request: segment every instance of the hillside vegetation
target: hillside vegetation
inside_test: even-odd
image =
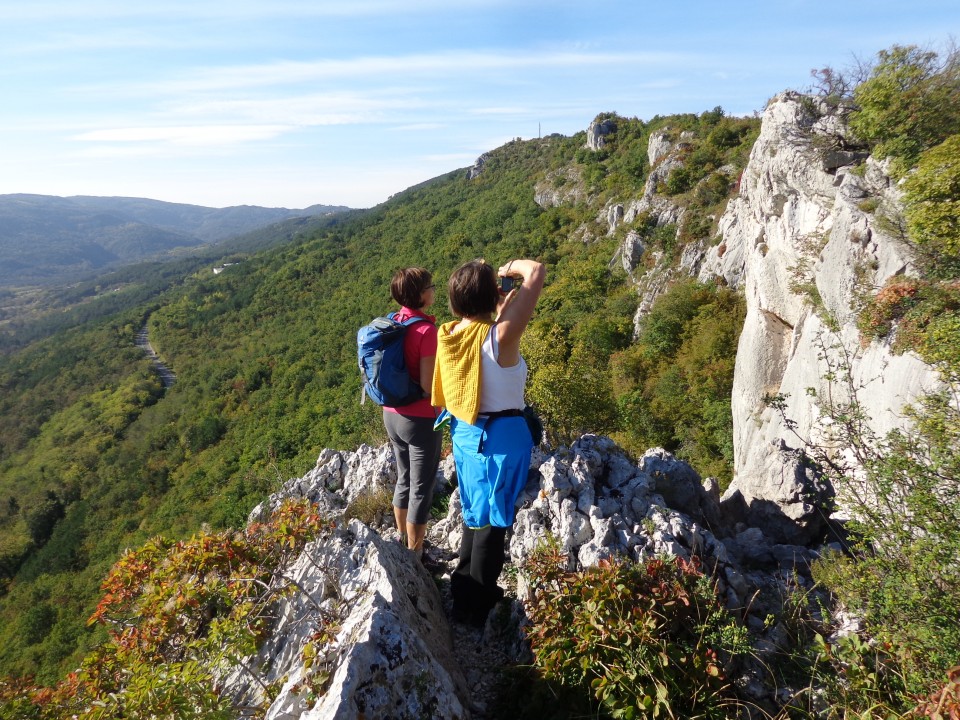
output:
[[[172,604],[196,588],[161,571],[171,547],[187,561],[229,569],[236,549],[255,555],[285,531],[279,524],[214,535],[220,529],[241,527],[252,506],[289,476],[302,475],[323,447],[347,448],[384,440],[378,407],[361,404],[354,340],[357,327],[390,308],[389,277],[400,265],[426,265],[441,282],[462,261],[482,256],[495,265],[514,256],[534,256],[547,263],[549,280],[523,349],[531,368],[529,398],[543,414],[551,443],[565,443],[584,431],[609,433],[633,453],[660,444],[725,482],[731,474],[730,385],[744,301],[729,288],[693,282],[675,271],[688,244],[718,242],[715,226],[750,151],[759,121],[730,118],[718,108],[700,114],[638,120],[602,113],[607,130],[600,149],[586,149],[584,134],[512,142],[485,155],[473,173],[457,171],[406,191],[372,210],[329,220],[265,251],[248,253],[218,276],[197,266],[121,306],[105,305],[78,326],[16,342],[0,366],[0,576],[0,672],[53,684],[104,637],[84,621],[112,606],[151,612],[150,622],[166,622]],[[826,452],[816,458],[837,485],[863,474],[872,485],[847,553],[828,557],[813,570],[822,587],[863,620],[865,631],[845,641],[825,641],[824,607],[809,608],[803,596],[785,603],[788,660],[770,672],[801,677],[810,690],[780,717],[906,717],[956,711],[959,679],[942,680],[960,652],[957,471],[960,442],[958,248],[954,207],[960,194],[955,148],[960,127],[960,76],[957,59],[895,46],[856,79],[824,68],[822,94],[847,114],[856,149],[870,152],[904,179],[904,216],[888,218],[915,251],[922,278],[898,278],[877,292],[865,292],[860,320],[863,343],[882,338],[899,351],[915,352],[942,371],[945,387],[910,410],[913,426],[882,439],[867,433],[856,403],[821,407],[859,463],[857,471]],[[652,583],[625,566],[606,568],[597,583],[566,573],[556,602],[543,607],[550,664],[580,697],[593,695],[612,716],[643,717],[685,706],[686,680],[627,671],[592,678],[568,651],[580,640],[554,608],[580,608],[587,594],[603,613],[623,607],[616,583]],[[122,688],[125,660],[101,648],[83,673],[60,685],[56,696],[79,713],[114,702],[154,703],[156,687]],[[610,230],[608,208],[641,194],[649,177],[648,140],[655,131],[677,144],[681,161],[657,183],[657,194],[682,209],[673,224],[643,212]],[[172,664],[174,700],[229,715],[207,682],[209,667]],[[705,718],[726,716],[709,649],[695,703]],[[165,392],[133,341],[142,325],[179,381]],[[1,708],[43,718],[49,707],[14,682],[0,685]],[[691,571],[679,566],[674,593],[691,612],[713,612]],[[636,324],[637,283],[657,272],[673,280]],[[139,664],[157,641],[174,656],[192,626],[124,647]],[[646,249],[629,271],[617,259],[630,232]],[[685,657],[679,641],[658,635],[663,657]],[[309,509],[303,508],[275,522],[313,527]],[[628,631],[609,662],[635,660]],[[540,205],[533,198],[546,186],[565,199]],[[664,619],[655,603],[640,625],[655,626]],[[199,640],[216,664],[224,646]],[[113,565],[108,594],[100,604],[98,586]],[[146,566],[157,580],[130,589]],[[646,611],[647,597],[640,591],[630,613]],[[844,382],[844,367],[833,367],[830,381]],[[122,548],[141,547],[114,566]],[[174,547],[169,540],[195,534],[193,541]],[[436,314],[448,318],[441,292]]]
[[[360,381],[355,365],[355,332],[362,323],[390,309],[389,280],[394,268],[414,264],[429,267],[440,281],[464,260],[482,256],[495,263],[514,256],[537,256],[548,265],[550,278],[525,350],[533,370],[529,398],[539,406],[557,442],[584,430],[617,433],[636,450],[660,443],[703,460],[709,471],[729,475],[729,386],[737,327],[736,301],[720,289],[688,285],[655,315],[659,318],[612,374],[609,358],[630,348],[638,299],[625,271],[610,262],[625,232],[634,228],[673,261],[678,228],[659,228],[646,217],[610,236],[599,219],[606,202],[639,193],[648,174],[647,138],[657,128],[690,133],[693,175],[673,190],[676,201],[692,206],[687,235],[706,236],[734,185],[714,178],[711,195],[695,195],[693,187],[725,163],[744,164],[759,121],[728,118],[717,108],[704,114],[642,120],[620,118],[601,152],[586,150],[584,135],[512,142],[486,155],[478,178],[459,171],[410,189],[373,210],[329,220],[324,227],[295,235],[274,250],[249,255],[217,276],[205,266],[179,266],[187,274],[127,295],[130,304],[107,297],[89,303],[88,321],[34,341],[0,360],[0,571],[2,577],[0,671],[54,680],[99,638],[84,625],[97,600],[97,585],[124,547],[138,546],[157,533],[180,538],[204,526],[239,527],[254,504],[283,480],[310,467],[322,447],[348,448],[385,440],[377,407],[360,404]],[[690,374],[702,389],[663,400],[655,428],[635,425],[636,403],[653,385],[687,381]],[[535,184],[561,168],[577,177],[582,201],[545,209],[534,202]],[[146,322],[154,346],[177,375],[177,384],[165,393],[133,339]],[[696,369],[700,359],[711,353],[727,358],[703,380]],[[700,397],[709,397],[710,431],[697,430]],[[15,348],[32,329],[24,326],[6,342]],[[442,320],[448,316],[442,291],[435,310]],[[721,331],[710,321],[732,310]]]

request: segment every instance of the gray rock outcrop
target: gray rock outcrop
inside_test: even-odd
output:
[[[465,694],[463,677],[454,659],[449,630],[437,588],[424,568],[403,548],[355,520],[339,528],[330,538],[309,545],[287,574],[298,591],[280,603],[279,618],[265,644],[246,665],[253,668],[268,667],[264,682],[282,681],[278,696],[268,703],[265,720],[360,720],[365,717],[426,718],[461,720],[470,716],[459,701]],[[237,672],[228,681],[238,704],[264,704],[262,685],[248,682],[246,673]],[[324,631],[335,633],[332,642],[317,641]]]
[[[849,368],[851,382],[876,433],[881,435],[902,423],[901,407],[937,385],[936,375],[915,355],[893,355],[885,343],[873,342],[864,349],[854,321],[860,294],[878,290],[892,275],[912,272],[908,249],[880,219],[884,208],[896,213],[900,194],[881,166],[868,159],[862,174],[833,161],[859,159],[858,155],[831,155],[831,162],[822,162],[825,143],[845,130],[830,108],[792,92],[773,97],[764,113],[761,131],[741,180],[740,191],[720,220],[722,244],[709,250],[699,276],[702,281],[717,275],[744,292],[748,311],[738,347],[732,399],[734,425],[735,479],[731,492],[739,492],[748,507],[758,509],[748,520],[761,525],[770,502],[781,508],[785,495],[804,496],[792,504],[797,533],[804,537],[830,509],[820,488],[803,480],[807,474],[779,470],[784,448],[801,448],[801,438],[827,444],[830,430],[812,393],[843,402],[850,399],[840,381],[829,387],[824,378],[828,370]],[[791,429],[765,399],[777,395],[784,399],[784,414],[797,425]]]
[[[605,137],[615,132],[617,127],[616,119],[612,118],[601,120],[593,120],[588,127],[587,132],[586,147],[596,152],[605,146]]]
[[[476,694],[466,685],[451,642],[451,631],[435,581],[419,562],[393,539],[392,517],[383,518],[378,530],[355,520],[343,521],[347,495],[355,499],[392,484],[396,469],[389,444],[378,448],[362,446],[355,452],[322,451],[313,470],[291,481],[251,514],[251,522],[262,518],[288,498],[310,498],[336,527],[311,545],[284,573],[296,591],[278,603],[274,627],[257,654],[236,665],[224,679],[228,694],[238,703],[264,706],[267,720],[359,720],[364,717],[463,719],[474,717],[467,699]],[[549,534],[557,539],[577,570],[616,556],[644,560],[660,555],[697,556],[730,609],[743,613],[762,641],[780,630],[764,626],[766,615],[777,609],[758,598],[758,589],[765,598],[786,597],[786,584],[804,582],[816,551],[777,532],[775,513],[765,529],[743,525],[731,504],[721,502],[715,481],[702,482],[692,467],[660,449],[649,450],[636,464],[608,438],[590,435],[549,455],[537,450],[532,458],[528,484],[521,495],[509,547],[512,563],[520,565]],[[429,540],[453,555],[460,543],[461,521],[452,460],[450,456],[440,465],[441,485],[453,486],[447,517],[430,528]],[[757,700],[772,703],[776,692],[749,678],[762,673],[749,663],[735,671],[752,684]],[[524,653],[522,637],[515,638],[511,652],[518,658]],[[281,688],[271,700],[264,698],[265,683]],[[522,599],[528,591],[521,574],[516,593]],[[523,618],[522,604],[515,603],[511,614]],[[263,668],[258,681],[250,673]]]
[[[615,252],[613,257],[610,262],[610,269],[614,268],[619,264],[628,275],[633,279],[635,273],[640,266],[640,262],[647,247],[641,235],[634,230],[630,230]]]
[[[484,169],[486,162],[490,156],[487,152],[478,157],[472,166],[467,170],[467,179],[472,180],[480,176]]]
[[[575,205],[586,200],[588,196],[580,171],[574,166],[567,166],[558,170],[548,173],[545,178],[537,183],[534,190],[534,200],[541,208],[559,207],[565,205]]]
[[[348,503],[393,486],[397,473],[391,445],[375,448],[363,445],[354,452],[322,451],[314,468],[304,476],[287,481],[282,488],[250,513],[250,522],[262,520],[289,498],[311,499],[321,514],[337,523],[330,536],[308,546],[285,575],[297,591],[279,603],[276,625],[256,656],[243,662],[244,668],[267,668],[266,675],[256,682],[247,670],[237,669],[226,679],[227,692],[238,704],[267,705],[265,720],[360,720],[365,717],[425,718],[463,720],[471,716],[460,700],[467,696],[463,676],[453,656],[450,629],[435,582],[409,551],[357,520],[342,521]],[[267,703],[262,683],[282,682],[278,696]],[[393,526],[392,514],[388,507],[380,520],[385,528]],[[316,640],[326,632],[326,641]]]
[[[652,168],[645,182],[641,196],[622,202],[613,202],[607,205],[597,219],[597,224],[607,224],[607,235],[613,235],[621,225],[633,225],[641,215],[649,215],[657,226],[675,225],[678,233],[683,210],[670,198],[657,192],[673,169],[683,165],[682,151],[688,138],[684,137],[678,142],[671,140],[670,130],[654,132],[648,141],[648,158]],[[621,265],[631,278],[641,299],[634,320],[635,331],[656,300],[677,277],[695,275],[699,269],[703,252],[698,253],[693,264],[686,250],[680,267],[675,267],[659,251],[655,250],[641,272],[641,259],[648,248],[641,235],[635,230],[629,230],[610,260],[611,268]]]

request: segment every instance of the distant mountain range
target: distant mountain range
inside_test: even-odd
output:
[[[303,209],[271,208],[252,206],[213,208],[138,198],[81,196],[63,197],[23,194],[0,195],[0,288],[62,281],[78,274],[153,257],[178,249],[195,247],[243,234],[288,218],[324,215],[349,210],[343,206],[314,205]]]

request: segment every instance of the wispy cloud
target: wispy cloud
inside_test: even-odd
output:
[[[819,0],[768,3],[750,13],[732,13],[715,3],[613,3],[613,12],[589,12],[579,0],[170,0],[150,3],[127,0],[0,0],[0,134],[4,139],[0,191],[134,193],[218,204],[332,202],[363,206],[457,166],[469,165],[477,156],[514,138],[581,131],[602,110],[637,116],[701,111],[719,104],[731,112],[749,112],[773,93],[807,81],[809,67],[842,63],[851,52],[872,53],[893,43],[920,43],[958,25],[960,10],[942,0],[874,0],[867,15],[853,3]]]
[[[315,125],[332,125],[353,122],[370,122],[388,112],[423,108],[423,102],[407,95],[394,93],[386,94],[374,90],[370,92],[314,93],[252,99],[222,100],[191,99],[172,102],[163,107],[163,113],[179,117],[234,118],[265,124]]]
[[[149,89],[166,93],[212,91],[263,86],[273,87],[331,79],[342,80],[362,78],[412,78],[418,76],[473,76],[486,72],[523,71],[574,68],[580,69],[618,65],[634,67],[638,73],[653,67],[667,67],[692,64],[693,58],[688,54],[666,52],[595,53],[573,52],[457,52],[394,56],[370,56],[347,59],[321,59],[310,61],[282,62],[191,70],[187,76],[151,85]]]
[[[291,126],[275,125],[199,125],[195,126],[165,127],[137,127],[115,128],[96,130],[75,135],[72,139],[83,142],[108,143],[160,143],[174,145],[195,146],[225,145],[254,140],[271,139],[291,129]]]
[[[14,37],[0,45],[0,57],[20,57],[34,55],[46,55],[52,53],[63,55],[77,52],[81,53],[89,51],[100,53],[112,51],[155,49],[175,50],[198,46],[202,43],[209,48],[211,42],[208,38],[201,40],[185,36],[163,35],[143,30],[125,28],[106,30],[102,29],[85,33],[65,31],[54,31],[42,36]]]
[[[0,21],[48,21],[52,18],[105,19],[144,19],[178,17],[183,19],[222,18],[269,18],[350,17],[404,15],[450,10],[449,0],[408,0],[400,4],[394,0],[352,0],[348,3],[337,0],[283,0],[267,3],[256,0],[206,0],[202,3],[191,0],[167,0],[162,3],[136,3],[125,0],[88,0],[80,4],[74,0],[32,0],[24,3],[4,3],[0,8]],[[515,6],[517,0],[457,0],[458,11],[492,9]]]

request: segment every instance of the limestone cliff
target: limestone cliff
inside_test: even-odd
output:
[[[637,329],[655,301],[677,279],[693,276],[705,281],[718,276],[745,295],[747,314],[739,344],[732,399],[736,475],[725,510],[787,542],[808,542],[822,535],[833,493],[799,451],[805,442],[829,443],[817,396],[843,403],[852,387],[879,436],[902,424],[901,408],[937,384],[937,376],[916,355],[894,355],[886,342],[863,346],[855,322],[858,305],[892,276],[912,273],[910,250],[899,231],[900,191],[881,165],[856,150],[843,118],[846,109],[817,98],[789,92],[773,97],[764,112],[760,133],[738,182],[739,191],[719,219],[717,236],[683,245],[678,260],[656,251],[632,225],[641,214],[653,218],[658,226],[677,226],[677,241],[686,211],[683,201],[660,192],[673,170],[683,166],[695,136],[666,128],[654,132],[648,140],[649,173],[640,195],[613,199],[595,208],[595,225],[611,234],[627,229],[609,265],[623,265],[641,298],[634,322]],[[568,172],[562,184],[549,176],[538,187],[536,201],[544,206],[596,201],[580,192],[583,183]],[[598,152],[616,129],[615,117],[590,124],[585,147]],[[849,368],[849,387],[823,381],[830,370]],[[791,429],[765,400],[782,397],[786,418],[797,424]],[[726,165],[717,171],[734,180],[738,169]]]
[[[893,275],[912,272],[909,249],[892,228],[899,206],[899,192],[881,165],[831,148],[846,130],[836,110],[817,100],[790,92],[772,98],[764,114],[761,131],[741,180],[739,196],[731,201],[720,221],[721,243],[710,250],[699,275],[702,280],[718,274],[745,293],[748,312],[738,348],[732,401],[734,426],[735,478],[733,487],[758,514],[770,501],[802,527],[816,514],[800,483],[786,478],[784,453],[802,443],[763,400],[778,393],[786,397],[786,416],[797,423],[796,433],[817,440],[823,420],[810,387],[818,394],[844,392],[839,382],[828,388],[824,376],[829,366],[849,365],[853,383],[876,432],[882,434],[902,423],[901,407],[936,385],[936,375],[915,356],[891,354],[888,344],[875,342],[863,348],[854,320],[858,298],[881,287]]]

